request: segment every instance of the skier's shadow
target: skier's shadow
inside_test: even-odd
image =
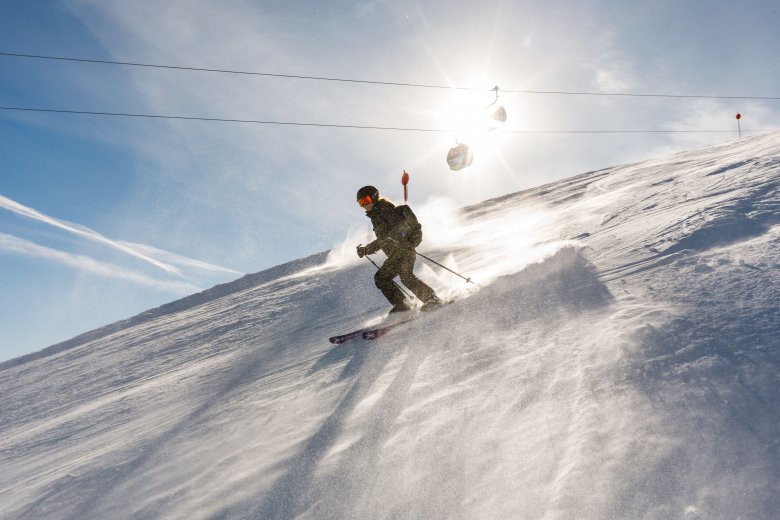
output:
[[[423,355],[377,344],[367,345],[365,341],[358,340],[342,354],[337,354],[342,359],[349,355],[353,357],[341,372],[341,379],[356,378],[339,402],[335,409],[297,455],[288,462],[289,471],[278,480],[268,492],[264,503],[249,516],[253,518],[271,518],[283,520],[296,517],[300,504],[311,503],[310,497],[315,494],[319,499],[339,488],[316,481],[315,473],[321,462],[339,438],[345,421],[361,401],[367,396],[376,380],[386,372],[387,365],[398,355],[408,355],[379,401],[373,406],[383,412],[376,415],[380,424],[374,424],[368,429],[368,433],[343,455],[346,465],[366,466],[367,461],[355,461],[355,453],[371,454],[389,432],[389,426],[400,411]],[[349,479],[337,477],[343,471],[337,471],[336,478],[347,484]],[[341,503],[331,497],[330,505]],[[343,489],[337,495],[348,492]]]
[[[318,359],[308,372],[309,376],[325,368],[342,363],[347,359],[349,359],[341,371],[338,380],[344,380],[358,375],[365,361],[366,355],[378,345],[363,339],[357,339],[344,344],[335,346],[324,355]]]
[[[335,346],[324,355],[318,359],[308,372],[309,376],[321,370],[330,366],[342,363],[345,359],[350,359],[343,369],[339,378],[342,379],[355,375],[358,371],[363,362],[365,351],[371,347],[365,344],[367,341],[358,339],[349,342],[345,344]]]

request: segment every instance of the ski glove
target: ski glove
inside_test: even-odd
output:
[[[364,246],[360,244],[357,248],[357,253],[360,258],[366,255],[371,255],[375,253],[381,249],[381,244],[379,240],[376,240]]]
[[[364,255],[371,255],[376,253],[383,248],[382,241],[378,239],[364,246]]]

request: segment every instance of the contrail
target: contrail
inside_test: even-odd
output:
[[[58,228],[82,237],[108,246],[117,249],[130,255],[145,261],[161,269],[168,273],[179,276],[183,276],[180,270],[173,266],[159,261],[112,240],[89,228],[57,219],[44,214],[36,210],[21,204],[1,195],[0,196],[0,207],[22,216],[45,223]]]
[[[162,291],[189,294],[201,290],[199,286],[186,282],[178,282],[159,280],[135,271],[112,264],[98,261],[88,256],[77,255],[40,245],[33,242],[0,232],[0,252],[12,253],[56,262],[74,268],[104,277],[120,279],[149,286]]]
[[[180,269],[175,264],[189,268],[234,275],[243,275],[244,273],[198,260],[179,255],[147,245],[113,240],[96,231],[81,225],[64,221],[47,215],[10,199],[0,195],[0,208],[5,209],[21,216],[42,222],[82,237],[108,246],[140,259],[157,267],[168,273],[187,279]],[[161,257],[168,261],[160,260]]]

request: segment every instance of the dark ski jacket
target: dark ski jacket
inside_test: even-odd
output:
[[[379,199],[371,210],[365,213],[371,220],[376,239],[365,246],[367,254],[373,254],[381,249],[388,256],[401,252],[412,251],[422,242],[422,228],[412,210],[408,205],[396,206],[391,202],[385,199]]]

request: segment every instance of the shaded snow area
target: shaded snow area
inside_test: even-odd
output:
[[[474,278],[485,288],[466,283],[438,267],[418,261],[417,272],[455,302],[371,342],[360,339],[336,347],[326,338],[377,322],[388,307],[373,285],[373,266],[353,255],[357,234],[330,253],[250,277],[0,366],[0,516],[4,519],[218,519],[774,519],[780,510],[780,341],[780,134],[771,134],[586,174],[456,211],[436,199],[417,209],[426,233],[421,251]]]

